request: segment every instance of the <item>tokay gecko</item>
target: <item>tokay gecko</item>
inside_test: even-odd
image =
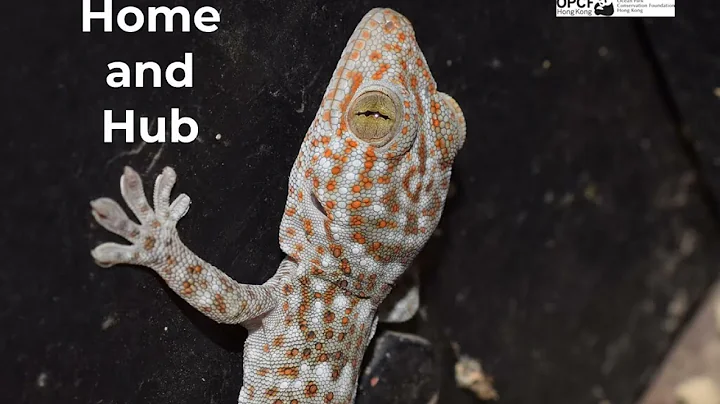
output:
[[[138,174],[127,166],[120,180],[122,197],[141,224],[131,221],[117,202],[107,197],[91,201],[93,217],[106,229],[127,239],[132,245],[104,243],[91,252],[98,265],[133,264],[149,267],[158,273],[170,288],[195,308],[219,323],[241,324],[250,331],[245,343],[243,369],[244,379],[238,403],[269,404],[354,403],[360,363],[379,320],[402,321],[408,315],[383,315],[383,302],[433,232],[441,216],[449,187],[453,160],[465,141],[466,128],[463,113],[453,98],[439,91],[416,40],[411,24],[405,17],[390,9],[373,9],[364,16],[352,35],[333,74],[318,111],[305,136],[289,177],[288,196],[280,225],[279,244],[286,256],[274,276],[261,285],[240,284],[184,246],[175,225],[189,210],[190,198],[183,193],[170,204],[170,196],[177,173],[169,166],[157,177],[150,207]],[[386,299],[413,305],[414,299]]]

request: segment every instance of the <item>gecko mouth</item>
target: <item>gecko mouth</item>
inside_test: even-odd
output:
[[[323,216],[327,217],[327,213],[320,202],[316,196],[314,192],[310,192],[310,198],[313,205]]]

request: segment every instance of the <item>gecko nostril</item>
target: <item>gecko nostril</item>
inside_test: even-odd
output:
[[[310,192],[311,197],[311,201],[315,208],[326,217],[327,217],[327,215],[326,211],[316,196],[314,192]]]

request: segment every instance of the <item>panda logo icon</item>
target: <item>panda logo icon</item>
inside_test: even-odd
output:
[[[596,15],[603,16],[612,16],[614,13],[614,6],[612,0],[601,0],[595,4],[594,9]]]

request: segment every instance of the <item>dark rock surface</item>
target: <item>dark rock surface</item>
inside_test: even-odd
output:
[[[665,89],[664,96],[669,100],[672,115],[681,128],[681,134],[691,155],[695,155],[698,164],[703,168],[700,173],[712,192],[712,198],[719,209],[717,194],[720,195],[720,112],[720,79],[717,74],[720,67],[720,36],[717,32],[717,22],[720,17],[720,7],[713,0],[700,0],[687,7],[678,7],[676,19],[649,19],[645,21],[647,38],[652,44],[652,50],[658,61],[657,68],[662,74],[661,86]]]
[[[434,360],[435,354],[432,344],[425,339],[409,334],[389,331],[378,335],[374,345],[375,349],[367,354],[370,359],[360,377],[356,404],[427,404],[438,394],[439,382],[439,370]]]
[[[0,273],[0,401],[10,403],[235,403],[242,379],[243,328],[217,325],[188,307],[147,270],[119,267],[105,270],[94,265],[88,250],[112,237],[92,223],[88,201],[102,195],[119,198],[118,179],[125,164],[144,174],[146,188],[166,164],[177,168],[179,190],[194,198],[191,210],[178,227],[186,244],[239,281],[258,283],[270,277],[281,259],[276,233],[285,201],[287,174],[346,41],[363,14],[376,5],[396,8],[411,20],[440,89],[457,98],[469,123],[468,138],[453,175],[457,190],[441,225],[442,236],[433,239],[423,255],[422,313],[410,324],[380,328],[415,332],[431,341],[441,377],[439,403],[470,404],[478,400],[454,386],[452,344],[478,360],[495,381],[502,403],[630,403],[642,392],[675,336],[718,272],[717,223],[707,203],[703,178],[720,178],[698,170],[678,139],[677,121],[666,104],[634,22],[627,19],[555,19],[551,2],[353,1],[176,1],[192,10],[208,4],[223,10],[218,33],[81,33],[81,3],[48,2],[9,5],[2,25],[5,133],[0,181],[3,192],[0,233],[4,265]],[[710,169],[717,141],[710,68],[701,62],[679,63],[679,49],[716,61],[720,54],[709,38],[718,38],[716,25],[701,25],[701,37],[673,35],[699,20],[653,21],[650,38],[657,38],[673,91],[696,139],[703,141],[703,169]],[[132,109],[144,116],[168,116],[172,106],[198,121],[200,138],[192,144],[146,145],[102,142],[102,111]],[[181,58],[184,52],[194,52],[194,88],[112,89],[105,84],[107,62],[153,60],[163,65]],[[116,9],[129,4],[143,9],[158,2],[115,0]],[[416,371],[398,362],[396,373]],[[705,10],[718,9],[714,2],[704,1]]]

